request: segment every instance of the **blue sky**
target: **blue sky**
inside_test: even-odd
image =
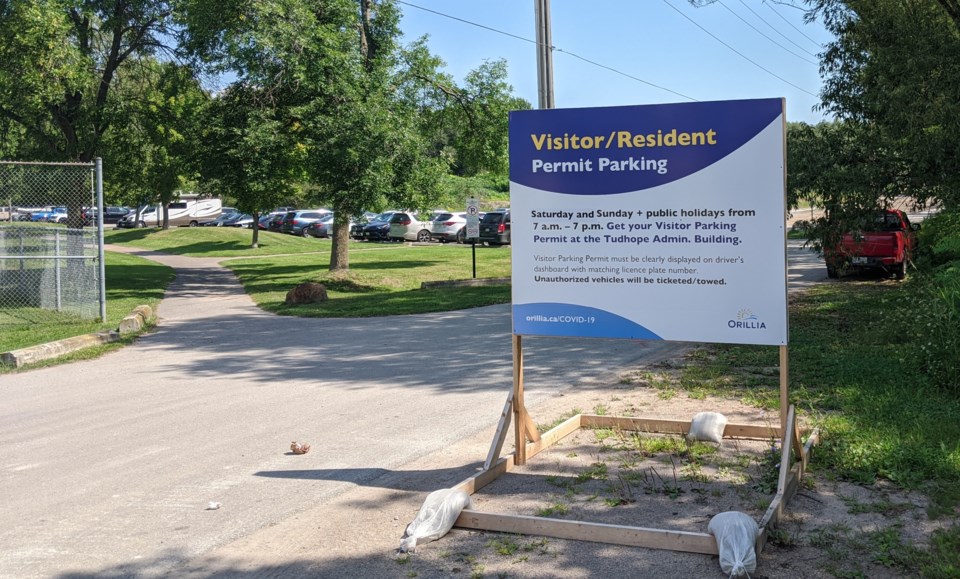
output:
[[[822,85],[819,75],[819,54],[831,37],[820,24],[804,24],[800,10],[769,0],[721,0],[697,9],[686,0],[551,0],[555,106],[559,107],[586,107],[778,97],[787,98],[787,120],[815,123],[829,118],[813,109]],[[510,81],[517,95],[537,106],[537,89],[534,0],[402,0],[402,26],[407,42],[426,34],[431,52],[442,58],[458,81],[486,60],[507,59]],[[472,22],[515,36],[508,36],[420,9],[416,6]],[[583,58],[618,72],[585,62]]]

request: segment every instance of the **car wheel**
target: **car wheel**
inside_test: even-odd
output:
[[[147,226],[145,222],[145,221],[140,220],[138,224],[138,227],[142,228],[146,228]]]
[[[895,279],[901,280],[905,278],[906,270],[906,262],[902,262],[894,266],[893,270]]]
[[[427,230],[420,230],[417,235],[417,241],[422,242],[429,242],[431,239],[431,233]]]
[[[191,227],[196,227],[198,226],[198,222],[194,220],[192,221],[190,221],[188,226]]]
[[[456,236],[457,243],[458,243],[462,244],[466,242],[466,239],[465,228],[461,228],[458,232]]]
[[[310,237],[310,235],[307,228],[305,226],[301,231],[301,236],[307,238],[305,237]]]

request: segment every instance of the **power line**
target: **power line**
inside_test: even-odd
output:
[[[723,3],[722,0],[718,0],[718,3],[749,27],[772,43],[783,49],[787,52],[810,64],[817,64],[783,46],[768,36]]]
[[[817,55],[804,48],[782,33],[782,32],[761,16],[754,10],[743,0],[739,0],[740,3],[757,18],[771,29],[778,34],[788,42],[792,44],[797,48],[807,54],[816,58]]]
[[[731,46],[709,31],[673,5],[667,0],[663,0],[668,6],[685,18],[697,27],[733,52],[763,71],[785,83],[807,94],[816,98],[817,95],[787,80],[759,64]]]
[[[587,63],[644,84],[676,95],[692,101],[699,101],[697,99],[673,90],[642,79],[617,69],[586,58],[577,54],[562,49],[555,46],[550,46],[551,50],[562,53]],[[401,0],[396,0],[397,3],[408,6],[443,17],[526,42],[537,45],[537,41],[523,37],[488,26],[454,16],[420,6]]]
[[[772,4],[773,3],[765,2],[763,3],[770,8],[775,14],[800,34],[807,39],[812,43],[819,48],[823,48],[822,44],[808,36],[803,31],[798,28],[775,9]]]

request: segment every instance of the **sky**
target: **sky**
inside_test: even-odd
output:
[[[832,37],[819,23],[805,24],[800,10],[772,0],[720,0],[703,7],[693,7],[688,0],[550,0],[555,107],[567,108],[786,97],[787,121],[820,122],[830,117],[812,108],[818,104],[821,85],[818,56]],[[506,59],[513,92],[538,107],[535,0],[399,0],[403,15],[401,26],[407,43],[427,34],[430,51],[444,60],[447,71],[461,83],[465,75],[488,60]]]

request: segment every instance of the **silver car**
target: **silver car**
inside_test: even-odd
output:
[[[397,241],[410,241],[427,242],[431,240],[430,221],[420,221],[415,212],[396,212],[391,218],[389,224],[389,239]]]
[[[466,214],[463,212],[442,212],[435,215],[431,222],[430,231],[432,239],[443,243],[454,241],[461,243],[465,243],[466,223]]]

